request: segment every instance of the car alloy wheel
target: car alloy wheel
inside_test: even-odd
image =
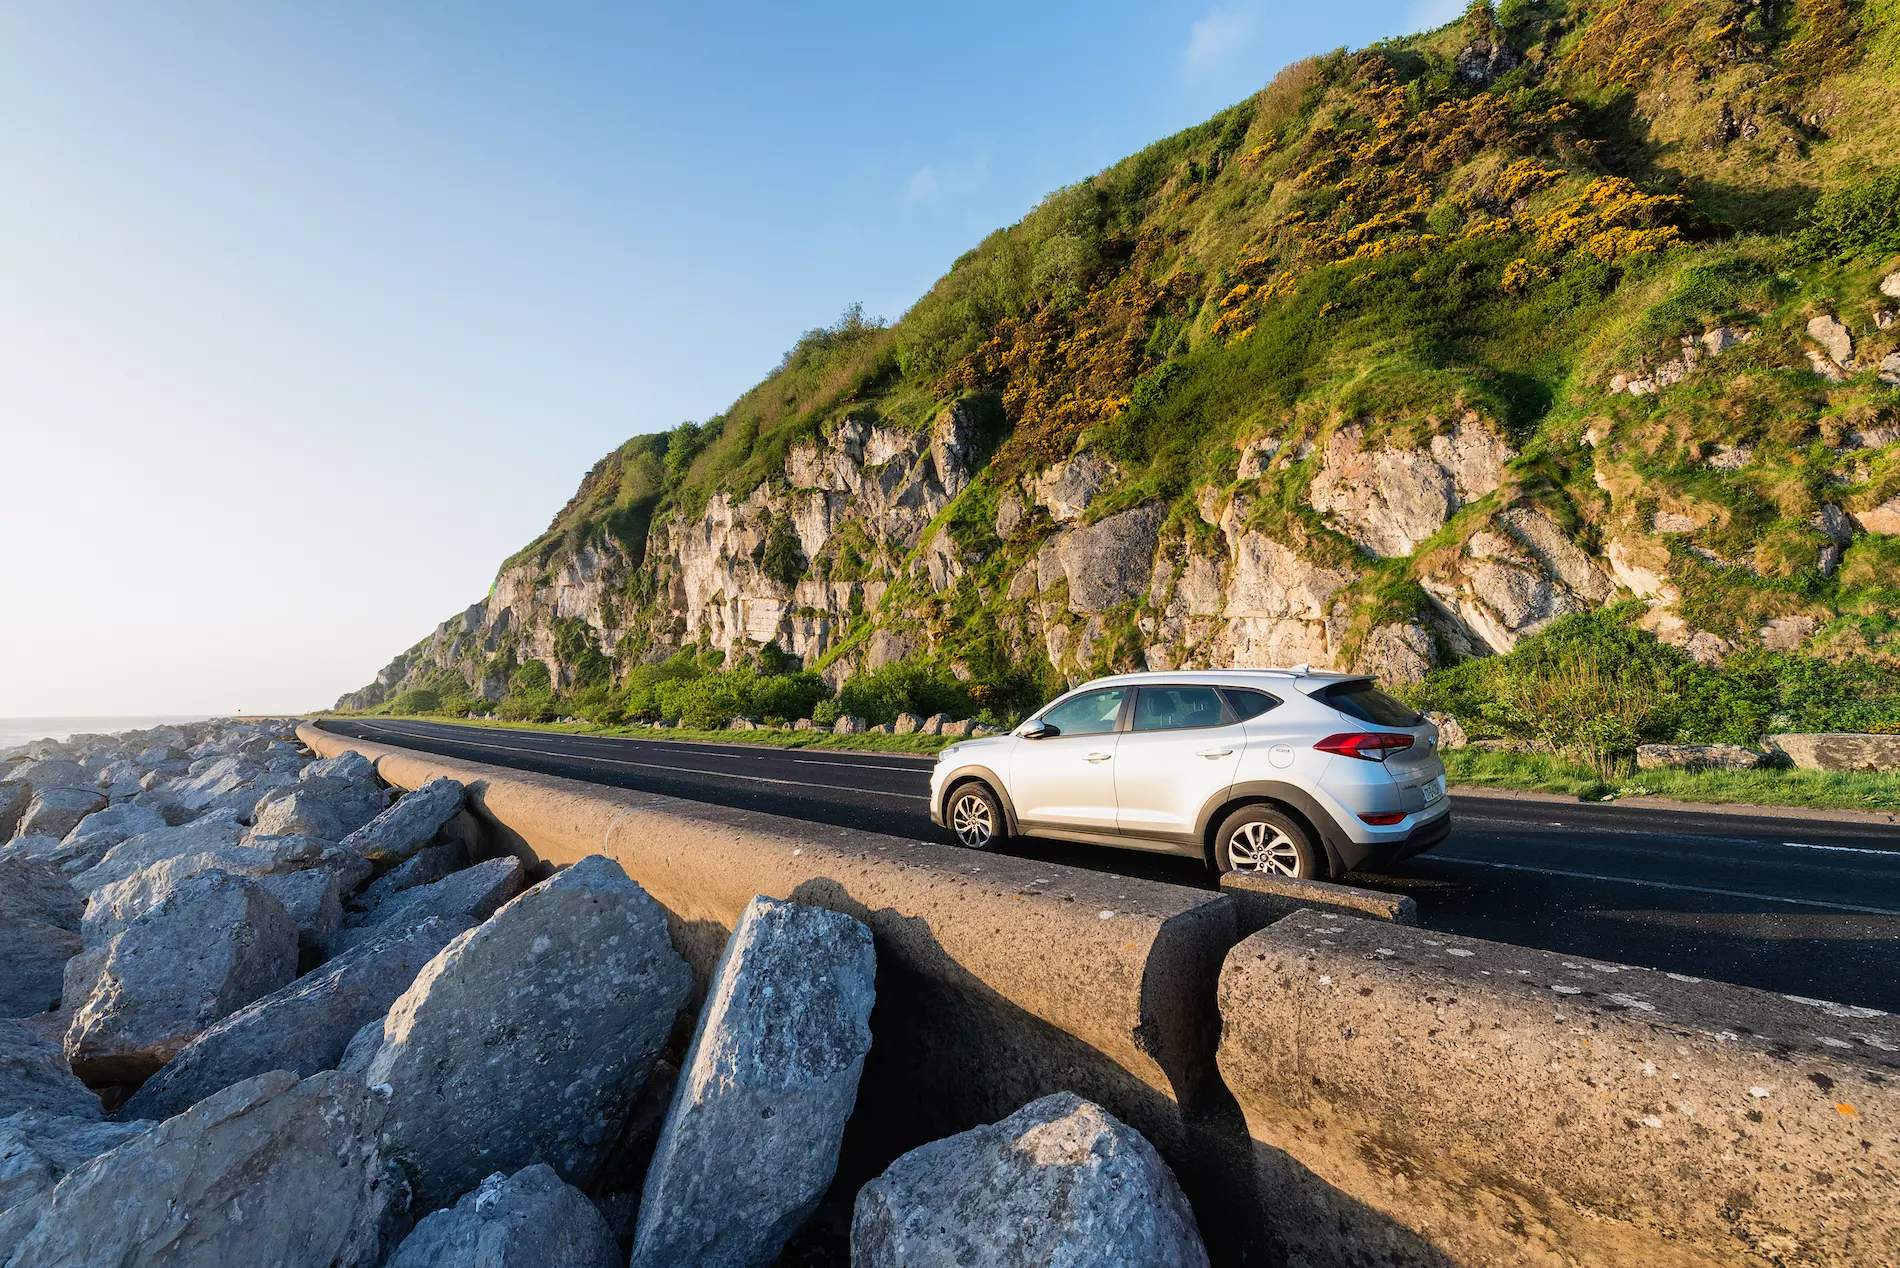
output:
[[[1300,851],[1297,845],[1285,831],[1268,822],[1254,821],[1241,824],[1230,834],[1227,843],[1227,852],[1231,869],[1238,872],[1262,872],[1298,879],[1300,872]]]
[[[950,826],[959,843],[968,848],[985,849],[996,840],[996,822],[994,810],[990,800],[977,790],[961,792],[953,801],[950,814]]]

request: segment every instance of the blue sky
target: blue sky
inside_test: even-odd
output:
[[[775,363],[798,334],[855,302],[894,319],[987,230],[1015,220],[1046,193],[1248,95],[1290,59],[1445,22],[1457,2],[887,6],[249,3],[21,5],[0,15],[0,360],[0,716],[311,708],[367,680],[389,656],[483,593],[499,560],[543,528],[593,461],[628,435],[714,414]]]

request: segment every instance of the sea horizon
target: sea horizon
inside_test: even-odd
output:
[[[75,734],[105,734],[202,721],[216,715],[198,713],[192,714],[0,717],[0,751],[45,738],[59,742]]]

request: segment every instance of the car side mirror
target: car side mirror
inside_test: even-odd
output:
[[[1025,725],[1019,733],[1022,738],[1034,740],[1056,736],[1060,733],[1058,728],[1044,721],[1035,721]]]

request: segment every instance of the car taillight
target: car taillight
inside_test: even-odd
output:
[[[1400,822],[1405,816],[1405,812],[1374,812],[1360,813],[1358,817],[1364,822],[1370,825],[1381,826],[1388,826]]]
[[[1410,735],[1384,732],[1352,732],[1331,735],[1315,744],[1316,749],[1366,761],[1381,761],[1386,754],[1410,748],[1414,741]]]

